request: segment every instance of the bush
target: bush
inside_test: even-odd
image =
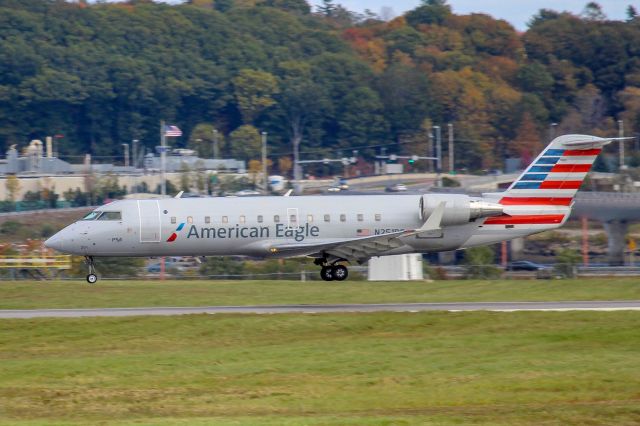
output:
[[[465,251],[464,260],[464,264],[466,265],[465,274],[467,278],[486,279],[491,279],[498,278],[501,273],[501,269],[494,265],[495,259],[494,251],[489,247],[483,246],[468,249]]]
[[[200,266],[200,274],[204,276],[239,275],[243,274],[245,271],[245,262],[234,258],[210,257]]]
[[[569,249],[561,249],[556,254],[556,263],[554,268],[557,274],[565,278],[573,278],[576,273],[576,267],[579,262],[581,258],[580,254],[577,251]]]

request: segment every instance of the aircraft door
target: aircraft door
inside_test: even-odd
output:
[[[137,200],[138,205],[140,224],[140,243],[155,243],[160,242],[161,236],[161,222],[160,209],[158,200]]]

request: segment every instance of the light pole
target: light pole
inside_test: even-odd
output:
[[[139,140],[138,139],[134,139],[132,140],[133,158],[133,162],[134,168],[137,168],[138,160],[138,155],[137,157],[138,151],[138,144]]]
[[[129,167],[129,144],[127,143],[123,143],[122,145],[124,149],[124,163],[125,167]]]
[[[161,135],[161,153],[160,151],[161,157],[161,195],[166,195],[166,140],[165,123],[162,119],[160,128],[161,127],[160,131]]]
[[[267,165],[267,132],[261,132],[262,140],[262,158],[263,180],[263,194],[268,196],[268,188]]]
[[[619,143],[619,169],[621,170],[625,170],[626,168],[625,161],[625,157],[624,140],[620,140]],[[618,134],[619,138],[623,138],[624,136],[624,125],[623,120],[619,120],[617,121],[618,125]]]
[[[441,126],[433,126],[436,134],[436,169],[437,177],[436,186],[441,187],[440,176],[442,170],[442,166],[441,162],[442,158],[441,132]]]
[[[213,137],[212,154],[212,158],[216,160],[219,156],[218,147],[218,131],[217,129],[213,129]]]
[[[450,175],[455,173],[454,166],[454,144],[453,125],[452,123],[448,123],[448,137],[449,141],[448,145],[449,157],[449,171]]]
[[[556,132],[556,128],[558,125],[558,123],[551,123],[549,129],[549,142],[553,140],[555,137]]]

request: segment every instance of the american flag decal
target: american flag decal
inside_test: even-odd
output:
[[[370,229],[357,229],[357,236],[364,237],[372,235]]]

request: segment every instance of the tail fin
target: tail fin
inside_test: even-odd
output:
[[[603,147],[613,141],[633,138],[602,138],[594,136],[572,134],[557,137],[547,147],[506,191],[500,194],[494,193],[485,195],[491,198],[499,198],[498,202],[504,206],[504,215],[487,219],[484,225],[538,225],[556,227],[562,225],[568,218],[574,197]]]
[[[531,164],[519,178],[508,188],[500,202],[504,205],[553,205],[570,206],[574,197],[603,147],[611,142],[621,138],[603,138],[586,135],[563,135],[554,139],[547,147]]]

